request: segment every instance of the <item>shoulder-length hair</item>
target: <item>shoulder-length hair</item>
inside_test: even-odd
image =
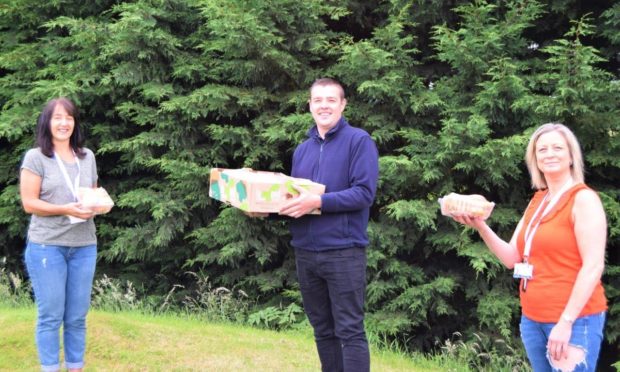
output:
[[[565,138],[571,159],[570,164],[572,178],[576,183],[584,183],[584,165],[583,158],[579,143],[573,132],[567,127],[560,123],[547,123],[537,128],[530,138],[527,148],[525,156],[526,163],[531,177],[531,183],[534,189],[544,189],[548,188],[544,175],[537,166],[536,149],[536,144],[541,135],[554,131],[559,133]]]
[[[51,131],[51,121],[54,110],[57,105],[61,105],[74,119],[74,127],[70,139],[70,145],[72,149],[79,158],[83,158],[86,154],[83,149],[84,138],[79,124],[77,108],[73,102],[67,98],[61,97],[47,102],[38,118],[36,133],[36,144],[40,149],[42,153],[48,157],[53,157],[54,148]]]

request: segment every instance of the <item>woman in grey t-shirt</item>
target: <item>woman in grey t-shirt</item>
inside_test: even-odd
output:
[[[25,257],[26,266],[33,286],[38,313],[36,332],[36,340],[42,371],[60,371],[59,352],[59,329],[63,326],[65,364],[69,371],[81,371],[84,364],[86,317],[88,311],[97,255],[94,215],[93,211],[82,207],[77,200],[77,188],[82,187],[97,187],[96,163],[93,152],[83,147],[83,137],[78,123],[76,106],[67,98],[58,98],[48,102],[39,117],[36,132],[37,147],[28,151],[21,166],[20,179],[20,194],[24,210],[32,215],[29,227]]]

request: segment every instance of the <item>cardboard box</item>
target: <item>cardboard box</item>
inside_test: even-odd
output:
[[[277,213],[287,200],[299,194],[292,185],[304,188],[313,194],[322,195],[325,191],[325,186],[305,179],[291,177],[278,172],[257,171],[250,168],[234,169],[212,168],[210,174],[210,181],[209,196],[247,212]],[[320,214],[320,210],[314,210],[311,214]]]

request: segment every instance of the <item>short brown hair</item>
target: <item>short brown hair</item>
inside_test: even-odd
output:
[[[316,80],[315,80],[311,86],[309,91],[311,96],[312,89],[316,86],[322,86],[335,85],[339,87],[341,92],[341,94],[340,98],[343,99],[345,98],[345,93],[344,88],[340,82],[332,78],[320,78]]]

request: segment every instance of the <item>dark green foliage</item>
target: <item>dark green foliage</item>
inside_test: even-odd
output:
[[[600,192],[609,222],[608,259],[604,278],[610,303],[606,350],[609,355],[617,355],[620,336],[620,258],[617,253],[620,240],[620,58],[620,7],[612,2],[560,1],[350,1],[342,2],[275,0],[271,1],[215,0],[59,1],[8,0],[0,4],[0,252],[12,270],[19,266],[28,218],[20,209],[17,184],[21,155],[32,146],[36,117],[46,99],[63,94],[77,101],[89,147],[96,151],[101,185],[109,190],[117,205],[109,215],[97,217],[100,253],[98,272],[129,279],[149,294],[166,295],[176,283],[191,284],[185,272],[202,272],[214,285],[242,289],[266,309],[254,316],[255,324],[290,324],[298,314],[294,260],[285,221],[252,219],[207,197],[210,167],[245,167],[289,173],[291,153],[313,123],[307,111],[308,86],[316,77],[333,76],[344,82],[348,98],[347,119],[371,133],[380,150],[380,184],[369,227],[368,326],[383,337],[406,341],[409,347],[428,350],[457,331],[465,335],[484,334],[485,341],[502,338],[515,347],[519,312],[515,282],[474,233],[439,215],[437,198],[449,192],[480,193],[497,204],[489,224],[508,240],[532,192],[523,159],[528,137],[535,127],[551,120],[565,123],[575,131],[584,149],[588,184]]]

